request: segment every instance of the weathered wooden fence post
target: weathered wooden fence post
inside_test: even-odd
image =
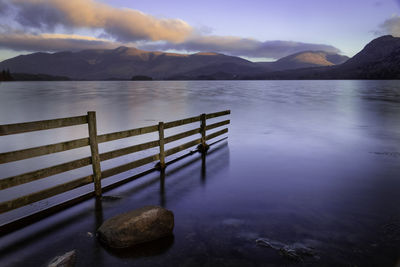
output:
[[[200,120],[201,124],[200,128],[201,138],[201,143],[198,147],[201,152],[206,152],[208,149],[209,148],[207,144],[206,143],[206,113],[205,115],[204,113],[200,115]]]
[[[101,172],[100,161],[97,137],[96,115],[95,111],[89,111],[87,117],[88,115],[88,120],[89,140],[91,152],[91,160],[93,172],[93,178],[95,193],[96,197],[100,197],[102,193],[101,180]]]
[[[0,177],[0,195],[2,194],[2,190],[29,183],[55,175],[91,165],[93,170],[92,174],[44,189],[40,188],[31,193],[0,202],[0,215],[11,211],[66,192],[70,192],[79,188],[93,183],[97,204],[96,209],[101,208],[101,198],[102,192],[133,180],[146,174],[154,169],[146,171],[111,184],[105,187],[101,187],[101,179],[109,177],[158,161],[157,166],[160,170],[160,183],[161,205],[165,205],[164,187],[166,161],[165,157],[173,155],[198,145],[198,150],[202,152],[202,179],[206,179],[206,151],[209,147],[205,142],[227,133],[229,128],[221,129],[207,135],[206,131],[215,129],[230,124],[230,119],[206,125],[206,119],[216,118],[230,114],[230,110],[198,115],[193,117],[139,128],[105,134],[97,135],[96,115],[95,111],[89,111],[86,115],[46,120],[0,125],[0,136],[10,135],[87,124],[90,137],[86,137],[68,141],[0,153],[0,165],[3,164],[84,147],[90,145],[91,155],[52,166],[4,178]],[[87,192],[59,203],[53,206],[45,207],[34,213],[23,215],[19,218],[0,225],[0,237],[30,223],[93,197],[93,192]],[[100,154],[98,144],[135,136],[158,132],[159,132],[159,139],[114,150]],[[160,151],[148,156],[102,171],[100,162],[156,147],[160,146]],[[201,127],[164,137],[164,130],[194,123],[201,120]],[[196,139],[167,149],[164,145],[196,135]],[[171,161],[171,163],[193,154],[191,150],[190,152]],[[102,222],[101,211],[96,218],[96,223]],[[202,138],[197,138],[200,132]]]
[[[159,147],[160,151],[159,155],[160,161],[159,163],[161,171],[162,170],[165,168],[165,160],[164,143],[164,124],[163,122],[159,122],[158,128],[159,134]]]

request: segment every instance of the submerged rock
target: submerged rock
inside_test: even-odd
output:
[[[256,241],[256,243],[257,245],[267,247],[272,248],[276,250],[278,250],[283,247],[285,246],[285,244],[278,241],[271,240],[266,238],[258,238]]]
[[[73,250],[63,254],[65,255],[58,256],[51,260],[49,264],[48,263],[48,267],[70,267],[75,266],[76,256],[76,252],[77,251]]]
[[[300,243],[296,243],[288,245],[281,242],[272,240],[265,238],[259,238],[256,240],[256,244],[260,246],[268,247],[278,251],[280,255],[287,259],[295,261],[303,261],[304,257],[314,257],[316,254],[313,248],[308,247]]]
[[[145,206],[145,207],[128,212],[114,217],[105,221],[98,230],[100,240],[108,246],[112,248],[126,248],[137,244],[151,241],[171,235],[174,227],[174,216],[172,212],[161,207],[157,206]]]

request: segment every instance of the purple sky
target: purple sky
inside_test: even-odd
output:
[[[254,60],[274,59],[303,50],[326,50],[352,56],[363,48],[369,41],[383,34],[392,34],[400,37],[399,0],[269,0],[212,0],[193,1],[175,0],[134,0],[0,0],[0,60],[21,54],[37,51],[48,51],[77,50],[91,48],[113,48],[120,45],[135,46],[141,49],[186,52],[211,51],[240,56]]]

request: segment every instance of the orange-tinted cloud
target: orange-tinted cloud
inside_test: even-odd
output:
[[[192,27],[184,21],[179,19],[160,19],[133,9],[117,8],[90,0],[13,0],[12,3],[17,11],[17,15],[16,20],[25,27],[37,28],[46,30],[53,29],[57,26],[62,26],[68,28],[79,28],[100,29],[117,40],[126,42],[140,40],[144,40],[157,41],[162,40],[175,43],[184,41],[192,32]]]
[[[84,36],[59,34],[29,34],[18,32],[11,33],[4,33],[0,34],[0,48],[21,51],[69,51],[73,50],[96,49],[110,49],[115,48],[121,45],[120,43],[111,42],[107,40]]]

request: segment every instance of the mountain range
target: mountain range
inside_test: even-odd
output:
[[[134,48],[123,47],[107,50],[84,50],[77,52],[68,52],[46,53],[40,52],[27,55],[22,55],[0,62],[0,69],[10,69],[12,73],[16,73],[16,77],[31,77],[38,74],[42,77],[58,76],[64,79],[81,80],[128,80],[135,76],[143,76],[158,80],[209,80],[232,79],[396,79],[400,78],[400,39],[389,35],[378,38],[367,44],[363,50],[351,58],[337,54],[320,51],[306,51],[285,57],[273,62],[252,62],[239,57],[210,52],[190,54],[183,54],[146,51]]]
[[[372,41],[363,48],[358,54],[341,64],[331,66],[311,68],[303,68],[295,71],[291,70],[274,71],[242,77],[244,79],[400,79],[400,38],[387,35],[378,38]]]

